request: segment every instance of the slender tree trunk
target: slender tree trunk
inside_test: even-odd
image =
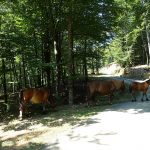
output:
[[[56,72],[57,76],[57,88],[58,94],[60,91],[60,85],[62,77],[62,60],[61,56],[62,58],[61,53],[61,33],[60,32],[56,32],[55,34],[56,48],[56,60],[57,68]]]
[[[149,63],[149,53],[146,41],[147,40],[143,37],[145,37],[145,31],[143,36],[143,32],[141,32],[141,36],[142,40],[145,53],[146,57],[146,62],[144,59],[144,63],[145,61],[148,65]]]
[[[87,40],[85,38],[84,45],[84,53],[85,55],[83,57],[83,73],[85,77],[86,82],[88,79],[87,65],[86,55],[87,53]]]
[[[44,37],[43,36],[43,39],[41,39],[42,43],[43,43],[41,48],[41,52],[42,58],[41,57],[42,61],[41,59],[42,63],[44,63],[44,45],[43,47],[44,43],[44,39],[43,41]],[[42,67],[41,74],[41,86],[45,85],[44,84],[44,69]]]
[[[92,58],[92,74],[95,74],[95,69],[94,62],[94,58]]]
[[[21,70],[22,66],[21,68],[22,64],[20,62],[19,65],[19,80],[18,85],[19,89],[22,89],[23,88],[22,81],[22,68]]]
[[[148,46],[147,44],[149,55],[149,60],[148,58],[149,62],[148,60],[148,65],[150,65],[150,32],[148,27],[146,25],[146,32],[147,42]]]
[[[34,46],[35,54],[36,61],[38,64],[38,59],[39,57],[38,54],[39,56],[38,52],[37,41],[38,43],[37,39],[35,29],[33,35],[34,42]],[[36,73],[37,73],[36,77],[38,77],[34,79],[35,81],[35,86],[41,87],[41,73],[39,68],[38,66]]]
[[[16,83],[20,84],[19,83],[18,75],[16,71],[17,70],[14,60],[12,60],[12,66],[14,79],[14,82],[16,82],[15,85],[16,89],[19,89],[20,86],[16,86],[18,85]]]
[[[150,31],[148,25],[148,17],[149,16],[145,15],[145,21],[144,19],[145,23],[145,29],[146,35],[147,45],[146,48],[147,46],[148,60],[148,65],[150,65]],[[141,0],[141,3],[143,7],[144,7],[149,4],[149,0]],[[148,8],[146,13],[149,14],[149,11]]]
[[[68,19],[68,82],[69,98],[69,104],[72,105],[73,103],[73,71],[74,73],[73,68],[73,59],[72,54],[73,56],[72,52],[73,54],[73,39],[72,24],[72,18],[71,14],[69,14]]]
[[[3,77],[3,84],[4,96],[4,100],[6,104],[8,101],[7,94],[7,90],[6,77],[6,72],[5,61],[6,60],[2,59],[2,63]]]
[[[14,88],[13,84],[14,86],[13,82],[13,78],[12,71],[10,71],[9,75],[9,79],[10,83],[9,81],[10,84],[8,86],[9,91],[13,92],[13,86]],[[12,70],[11,64],[9,64],[9,69]]]
[[[50,80],[51,74],[50,67],[48,65],[50,62],[51,53],[50,48],[51,50],[50,43],[50,32],[48,26],[47,29],[46,28],[44,35],[45,33],[44,38],[44,44],[43,42],[44,46],[43,54],[44,56],[44,62],[46,63],[45,70],[47,77],[47,84],[49,88],[50,86]]]
[[[26,68],[25,70],[26,66],[24,56],[24,54],[22,54],[22,61],[23,73],[24,86],[25,87],[27,87],[27,81],[26,72]]]

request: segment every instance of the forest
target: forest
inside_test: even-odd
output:
[[[52,89],[53,93],[58,100],[61,99],[61,94],[66,88],[68,92],[68,102],[71,106],[74,102],[74,85],[79,82],[87,81],[90,74],[99,74],[99,69],[104,66],[110,63],[115,62],[119,63],[122,67],[127,67],[145,64],[149,65],[150,61],[150,5],[149,0],[41,0],[1,0],[0,4],[0,78],[1,85],[0,87],[0,94],[5,103],[9,103],[9,95],[13,93],[17,93],[22,89],[30,87],[48,87]]]
[[[150,91],[147,91],[150,84],[150,0],[0,0],[0,102],[0,150],[52,150],[95,149],[146,149],[150,147],[149,142],[149,138],[142,138],[149,136],[149,118],[150,112],[149,103]],[[124,75],[131,69],[140,66],[145,66],[148,68],[138,68],[134,73],[135,77],[126,76],[118,76],[114,74],[111,76],[106,76],[105,71],[110,72],[115,70],[108,68],[114,63],[124,70]],[[97,87],[89,92],[90,86],[89,82],[92,85],[102,86],[109,92],[103,94]],[[141,99],[139,92],[135,93],[136,85],[143,85],[143,94]],[[140,75],[140,81],[146,80],[141,84],[137,84],[135,76]],[[91,105],[87,97],[90,92],[91,100],[96,105]],[[118,89],[116,85],[114,78],[121,85]],[[144,72],[149,73],[146,77],[142,76]],[[101,93],[94,99],[96,92]],[[62,135],[64,132],[67,131],[67,136]],[[133,80],[133,87],[130,86]],[[103,68],[106,68],[103,72]]]

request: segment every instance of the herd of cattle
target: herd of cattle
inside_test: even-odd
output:
[[[74,101],[76,104],[77,102],[78,101],[83,102],[87,104],[89,106],[90,104],[95,102],[95,96],[97,93],[101,95],[105,95],[109,96],[109,103],[112,104],[113,96],[114,96],[114,92],[118,91],[123,92],[125,91],[126,87],[124,80],[114,79],[112,79],[108,80],[94,80],[74,85],[74,95],[76,95]],[[45,111],[45,107],[48,103],[54,110],[56,106],[56,101],[51,91],[47,88],[26,88],[28,89],[21,90],[20,94],[19,107],[19,118],[22,119],[24,112],[27,112],[27,106],[29,103],[36,104],[42,104],[43,108],[43,111]],[[129,90],[132,95],[132,101],[136,101],[135,93],[136,91],[140,91],[143,92],[142,98],[141,100],[142,102],[145,95],[146,99],[147,100],[148,100],[147,93],[146,95],[149,86],[150,84],[150,79],[148,79],[142,82],[133,81],[129,86]],[[68,96],[66,97],[68,90],[66,90],[65,93],[65,101],[63,102],[68,102]]]

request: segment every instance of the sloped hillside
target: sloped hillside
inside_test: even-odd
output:
[[[145,79],[150,78],[150,66],[146,65],[141,65],[137,66],[124,69],[124,72],[123,76],[130,78]]]
[[[144,79],[150,78],[150,66],[146,65],[142,65],[131,67],[126,68],[122,68],[119,64],[115,63],[112,63],[108,65],[107,66],[100,69],[100,74],[110,75],[117,76],[125,77],[129,78]]]

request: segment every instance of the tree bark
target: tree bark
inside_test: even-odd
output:
[[[69,99],[69,104],[72,105],[73,103],[73,71],[74,73],[73,68],[73,39],[72,24],[72,17],[70,13],[68,16],[68,83]]]
[[[39,67],[37,67],[37,74],[35,79],[34,77],[35,83],[35,87],[38,86],[36,87],[41,87],[41,69],[40,71]],[[38,59],[37,59],[39,54],[38,53],[37,41],[38,43],[37,39],[36,32],[34,29],[33,37],[34,41],[34,45],[35,55],[36,61],[38,64]],[[36,82],[36,80],[37,80],[37,81]]]
[[[20,89],[20,84],[19,86],[20,83],[19,78],[19,74],[17,73],[17,69],[14,59],[12,61],[13,74],[14,78],[14,82],[17,82],[15,84],[16,90],[19,89]]]
[[[88,79],[87,65],[86,55],[87,53],[87,40],[85,38],[84,45],[84,50],[83,63],[83,74],[85,77],[85,81],[89,80]]]
[[[144,59],[144,63],[145,61],[148,65],[149,63],[149,51],[147,45],[145,37],[144,39],[145,35],[145,31],[143,36],[143,32],[141,30],[141,36],[142,40],[145,53],[146,57],[146,62]]]
[[[55,36],[56,46],[56,60],[57,68],[56,72],[57,76],[57,88],[58,94],[60,91],[60,85],[62,77],[62,62],[61,47],[61,39],[62,41],[61,37],[61,33],[59,32],[55,32]]]
[[[45,29],[44,38],[44,44],[43,42],[44,46],[43,54],[44,56],[44,62],[46,65],[44,70],[45,70],[47,77],[47,84],[49,88],[50,86],[50,81],[51,73],[50,68],[48,64],[50,63],[51,52],[50,49],[51,49],[50,44],[50,32],[48,26],[46,30]]]
[[[7,91],[6,78],[6,72],[5,61],[6,60],[2,59],[2,63],[3,77],[3,84],[4,96],[4,100],[6,104],[8,101],[7,95]]]
[[[148,17],[149,11],[148,8],[146,14],[148,14],[144,16],[145,18],[145,25],[146,39],[147,37],[146,41],[147,39],[147,45],[148,59],[148,65],[150,65],[150,31],[148,25]],[[142,5],[144,8],[147,4],[148,6],[149,1],[150,0],[141,0]]]
[[[150,32],[148,27],[146,25],[146,32],[147,42],[148,46],[147,44],[149,55],[149,57],[148,60],[149,58],[148,65],[150,65]]]
[[[25,65],[26,67],[24,56],[24,52],[22,55],[22,61],[23,73],[23,78],[24,82],[22,83],[24,83],[24,87],[27,87],[27,83],[26,72]]]

